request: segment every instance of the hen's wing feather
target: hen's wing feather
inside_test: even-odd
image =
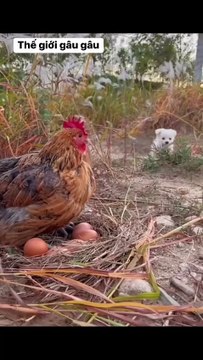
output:
[[[32,166],[22,169],[18,166],[0,175],[0,206],[5,207],[22,207],[27,206],[36,202],[42,201],[46,201],[48,197],[52,196],[60,186],[60,180],[58,174],[54,173],[52,168],[48,165],[43,165],[39,166]]]
[[[9,158],[1,159],[0,162],[0,175],[12,169],[17,165],[20,158],[20,157],[16,158]]]

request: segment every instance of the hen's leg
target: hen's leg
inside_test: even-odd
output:
[[[64,227],[57,230],[54,234],[57,236],[59,236],[65,238],[66,240],[71,239],[72,233],[75,225],[73,224],[75,223],[69,223],[68,225]]]

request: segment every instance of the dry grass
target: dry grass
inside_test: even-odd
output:
[[[187,131],[191,132],[191,129],[197,137],[202,135],[203,129],[203,90],[198,86],[189,86],[184,88],[182,87],[175,88],[171,91],[172,90],[162,90],[158,92],[153,102],[151,110],[151,114],[143,119],[130,130],[130,135],[136,137],[140,133],[151,131],[155,129],[161,127],[178,129],[176,130],[181,131]]]
[[[4,301],[9,298],[1,296],[0,310],[7,314],[18,311],[21,315],[22,323],[32,325],[37,319],[51,313],[68,325],[73,326],[164,326],[167,319],[173,326],[179,326],[180,322],[184,326],[195,326],[199,324],[199,316],[194,314],[203,313],[203,308],[196,307],[192,304],[178,307],[162,305],[160,301],[160,291],[153,273],[153,259],[150,254],[150,249],[164,247],[182,241],[190,241],[191,235],[185,232],[191,223],[184,224],[163,236],[157,231],[154,219],[156,215],[149,212],[143,204],[147,200],[146,194],[140,194],[136,201],[130,184],[122,185],[120,181],[123,177],[118,170],[112,168],[113,176],[97,158],[97,166],[103,173],[97,179],[99,189],[95,197],[91,201],[87,209],[77,221],[89,221],[101,236],[99,241],[86,243],[70,253],[68,249],[68,243],[64,243],[62,239],[48,235],[44,237],[52,249],[60,246],[58,251],[39,258],[26,258],[20,249],[1,248],[1,268],[0,281],[2,285],[7,286],[12,297],[10,302]],[[120,297],[118,291],[121,282],[128,278],[140,278],[147,279],[153,287],[154,292],[150,294],[142,294],[131,297]],[[167,200],[166,208],[170,204],[175,204],[175,198],[165,196],[164,204]],[[156,214],[160,211],[157,203]],[[197,219],[192,222],[197,222],[201,219]]]
[[[174,89],[172,93],[168,95],[164,94],[160,95],[155,105],[154,118],[154,124],[161,122],[163,122],[164,126],[169,127],[176,128],[176,126],[181,127],[185,127],[191,130],[191,128],[201,133],[203,129],[203,90],[199,87],[192,86],[185,88],[178,88]]]
[[[1,158],[12,156],[17,156],[37,149],[41,142],[44,143],[48,137],[48,132],[40,118],[39,111],[34,98],[30,92],[29,94],[23,86],[17,89],[10,88],[6,91],[7,105],[9,106],[0,107],[0,128],[1,134],[0,138]]]

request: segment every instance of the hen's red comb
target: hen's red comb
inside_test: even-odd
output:
[[[71,117],[70,117],[63,122],[63,128],[76,128],[82,130],[85,135],[87,135],[87,133],[85,127],[85,123],[83,119],[84,118],[73,116]]]

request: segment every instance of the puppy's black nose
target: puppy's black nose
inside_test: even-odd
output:
[[[167,141],[165,141],[165,144],[169,144],[169,142]]]

